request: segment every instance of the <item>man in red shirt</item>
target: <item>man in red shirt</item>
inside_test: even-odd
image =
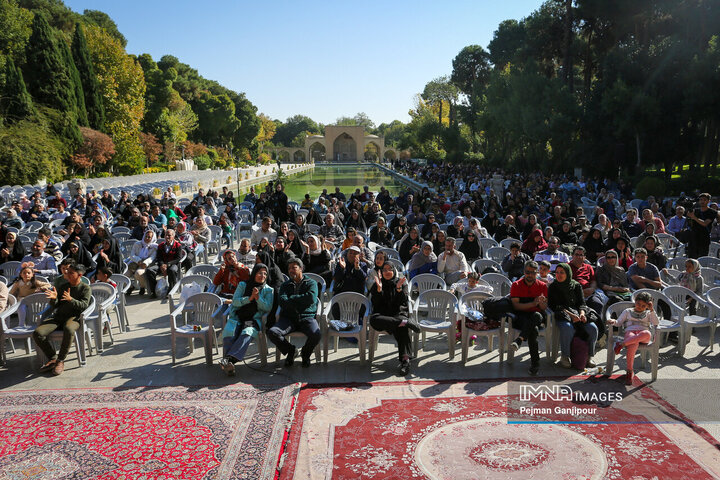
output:
[[[538,263],[531,260],[524,264],[524,276],[513,283],[510,291],[510,295],[515,311],[515,317],[513,321],[513,328],[520,330],[520,334],[509,346],[516,352],[523,340],[527,340],[531,358],[530,375],[537,375],[539,368],[539,355],[537,338],[541,324],[545,321],[544,312],[547,307],[548,286],[544,282],[537,280]]]
[[[596,316],[593,316],[593,320],[598,327],[599,333],[598,340],[604,336],[605,327],[600,317],[604,304],[604,300],[597,291],[597,285],[595,279],[595,273],[593,267],[589,264],[585,262],[585,257],[586,251],[584,247],[577,245],[573,251],[573,255],[570,264],[573,279],[577,281],[581,285],[587,306],[595,312]]]

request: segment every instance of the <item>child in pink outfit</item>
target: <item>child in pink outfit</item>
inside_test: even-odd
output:
[[[652,296],[648,293],[642,292],[636,295],[634,308],[629,308],[623,311],[617,320],[607,320],[610,325],[616,324],[625,327],[624,340],[616,342],[614,349],[616,355],[619,354],[623,347],[626,347],[626,360],[627,364],[626,385],[632,385],[633,375],[634,377],[633,366],[634,357],[640,343],[646,344],[651,341],[651,336],[650,325],[658,326],[659,322],[654,310]]]

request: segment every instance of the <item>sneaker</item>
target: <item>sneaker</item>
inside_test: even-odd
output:
[[[144,288],[140,288],[139,293],[140,297],[141,296],[145,295],[146,291],[146,289]]]
[[[51,360],[39,368],[39,373],[45,373],[50,371],[54,369],[56,362],[56,360]]]
[[[220,364],[223,370],[227,375],[228,376],[234,376],[235,374],[235,367],[233,363],[228,360],[230,359],[224,358],[220,360]]]
[[[597,367],[597,364],[590,359],[589,358],[586,364],[586,368],[593,368]]]
[[[311,365],[311,357],[309,356],[307,357],[302,357],[301,362],[302,367],[305,368],[309,368]]]
[[[628,371],[625,376],[625,384],[629,386],[630,386],[633,384],[634,374],[633,372],[629,371]]]
[[[409,374],[410,370],[410,363],[409,359],[405,359],[400,363],[399,372],[399,376],[406,376]]]
[[[296,347],[293,345],[291,345],[290,350],[285,359],[285,366],[287,367],[291,367],[294,363],[294,359],[296,351]]]
[[[571,368],[572,365],[570,359],[566,356],[561,356],[560,361],[559,359],[558,365],[564,368]]]
[[[516,340],[510,343],[509,350],[514,353],[518,351],[519,347],[520,346],[518,341]]]
[[[57,376],[63,373],[64,369],[64,361],[57,361],[52,371],[53,375]]]
[[[529,375],[534,376],[536,376],[538,373],[539,369],[539,365],[531,365],[528,370]]]
[[[623,347],[623,342],[621,341],[616,341],[613,349],[616,356],[619,355]]]
[[[417,322],[414,318],[410,318],[407,322],[406,324],[407,328],[413,331],[413,332],[420,333],[421,329],[418,323]]]
[[[134,292],[135,288],[135,287],[131,285],[128,289],[126,293],[127,296],[131,295]]]

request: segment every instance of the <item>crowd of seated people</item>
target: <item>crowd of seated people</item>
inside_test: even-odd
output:
[[[260,328],[259,315],[270,313],[267,336],[286,357],[286,365],[292,365],[296,350],[285,338],[292,330],[306,333],[307,342],[301,353],[303,366],[310,366],[310,357],[322,334],[314,317],[319,299],[318,286],[306,274],[321,276],[330,295],[351,291],[369,296],[372,306],[371,324],[394,335],[399,345],[400,372],[409,373],[412,357],[408,330],[419,329],[408,311],[409,286],[416,275],[439,274],[458,295],[488,272],[503,274],[513,282],[509,293],[515,312],[513,325],[520,333],[509,348],[519,348],[525,340],[531,351],[530,374],[539,372],[537,334],[546,320],[547,309],[553,310],[560,337],[560,365],[570,367],[570,342],[576,334],[589,341],[591,355],[605,332],[601,312],[612,303],[630,299],[633,291],[641,288],[660,289],[667,285],[665,277],[702,295],[703,283],[697,258],[708,255],[713,231],[720,240],[717,206],[706,193],[665,201],[649,197],[633,208],[630,185],[602,179],[580,180],[569,177],[484,171],[474,166],[425,165],[397,162],[395,169],[415,179],[434,183],[434,189],[408,190],[392,195],[387,189],[324,193],[314,199],[308,193],[299,205],[287,197],[281,184],[269,184],[259,195],[254,188],[240,201],[225,188],[222,192],[201,190],[188,202],[180,202],[168,191],[159,199],[140,194],[134,199],[124,192],[116,199],[107,192],[87,192],[66,200],[57,191],[20,198],[7,207],[0,228],[0,261],[21,261],[12,289],[19,296],[47,290],[35,275],[54,280],[61,260],[69,258],[85,272],[123,273],[137,281],[141,295],[164,295],[206,252],[213,237],[209,227],[217,224],[228,247],[237,237],[238,250],[228,250],[222,257],[220,270],[212,280],[230,305],[232,324],[224,330],[223,369],[230,375]],[[28,248],[19,240],[26,222],[41,221],[44,225]],[[502,258],[479,271],[476,261],[487,259],[488,246],[502,244],[506,249]],[[688,260],[685,272],[668,269],[668,258],[677,256],[680,243]],[[136,243],[124,248],[112,229],[125,226]],[[240,232],[239,211],[250,210],[257,225]],[[667,231],[678,241],[669,250],[659,236]],[[157,290],[161,278],[166,290]]]

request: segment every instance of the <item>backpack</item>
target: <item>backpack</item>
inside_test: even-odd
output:
[[[583,340],[580,337],[576,336],[572,338],[571,349],[571,355],[570,355],[572,367],[576,369],[581,370],[585,368],[587,364],[589,357],[589,349],[588,342]]]
[[[484,316],[490,319],[498,320],[507,314],[513,312],[514,310],[512,302],[509,297],[491,297],[482,302]]]

